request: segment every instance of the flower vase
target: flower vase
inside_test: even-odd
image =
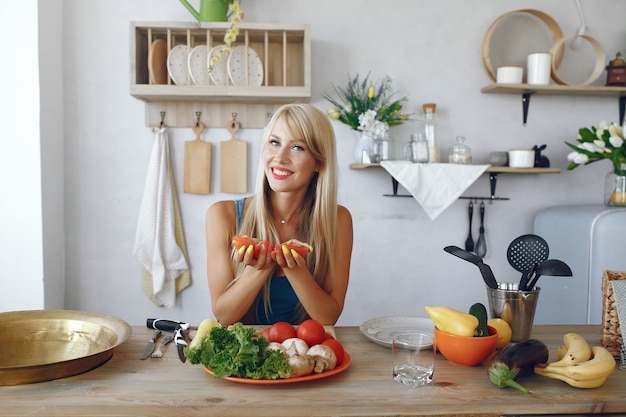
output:
[[[604,199],[605,205],[610,206],[626,207],[626,164],[620,164],[620,168],[616,167],[606,175],[605,182]]]
[[[369,164],[373,162],[372,159],[374,147],[374,138],[368,133],[360,131],[356,131],[358,139],[357,144],[354,151],[354,159],[356,163]]]

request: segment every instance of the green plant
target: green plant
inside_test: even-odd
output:
[[[567,169],[571,170],[581,165],[587,165],[594,162],[605,159],[610,159],[613,165],[615,174],[623,176],[626,175],[626,147],[623,129],[618,125],[601,121],[597,127],[592,126],[591,129],[584,127],[579,129],[578,144],[566,142],[564,143],[575,151],[568,155],[569,164]]]
[[[240,4],[240,0],[223,0],[228,3],[229,9],[229,14],[231,25],[224,35],[224,46],[217,51],[213,56],[209,64],[208,69],[209,74],[213,70],[214,66],[219,62],[224,53],[229,53],[232,49],[232,43],[236,41],[239,31],[238,27],[242,20],[243,16],[243,11]]]
[[[348,125],[353,129],[367,132],[375,136],[380,136],[385,133],[389,126],[399,125],[408,120],[410,115],[401,112],[403,103],[409,99],[405,96],[395,100],[396,93],[392,91],[392,79],[388,76],[375,83],[371,81],[368,75],[361,80],[357,74],[354,78],[349,78],[347,88],[332,86],[338,98],[334,98],[323,92],[323,97],[331,103],[332,107],[328,109],[327,114],[333,119]]]

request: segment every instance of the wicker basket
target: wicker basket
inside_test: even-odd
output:
[[[603,310],[602,314],[603,320],[601,331],[601,343],[615,358],[619,359],[620,355],[620,351],[623,341],[618,314],[612,287],[610,282],[614,280],[622,280],[626,279],[626,272],[622,272],[606,270],[603,272],[602,283]]]

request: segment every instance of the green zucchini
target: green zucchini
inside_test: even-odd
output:
[[[474,332],[474,336],[479,337],[488,336],[489,334],[487,323],[488,320],[487,315],[486,307],[481,303],[476,303],[471,306],[468,313],[474,316],[478,319],[478,326]]]

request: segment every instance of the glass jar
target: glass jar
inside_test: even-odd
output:
[[[465,136],[456,136],[456,143],[450,149],[448,160],[449,163],[462,164],[472,164],[472,159],[471,150],[465,143]]]
[[[404,157],[412,162],[426,163],[429,162],[429,144],[425,134],[421,133],[412,133],[411,136],[411,141],[405,146],[404,151]]]
[[[626,164],[622,163],[620,169],[615,168],[606,175],[605,180],[604,199],[605,205],[610,206],[626,207]]]
[[[374,146],[372,162],[377,163],[387,160],[393,160],[395,157],[395,150],[394,143],[391,137],[387,131],[384,136],[374,139]]]

